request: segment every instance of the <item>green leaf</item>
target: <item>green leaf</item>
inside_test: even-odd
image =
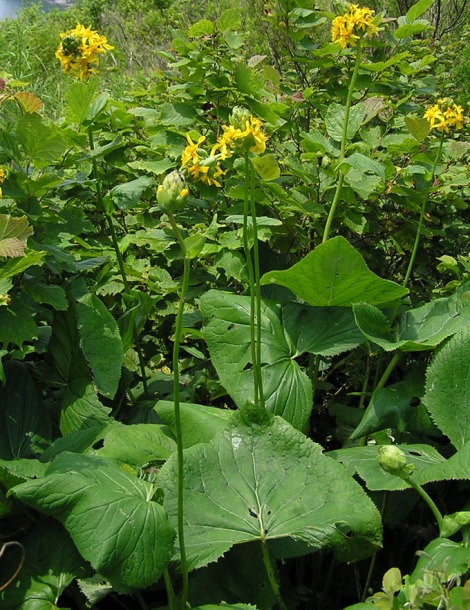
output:
[[[470,298],[469,283],[463,285],[451,296],[435,300],[418,308],[409,310],[400,315],[396,323],[393,336],[389,322],[382,312],[373,306],[363,303],[354,304],[353,309],[357,325],[366,338],[380,346],[387,351],[399,349],[403,351],[418,351],[433,348],[440,344],[443,340],[462,329],[467,328],[470,323]]]
[[[212,21],[206,20],[200,20],[191,26],[188,31],[188,36],[191,38],[201,37],[214,34],[214,25]]]
[[[282,320],[285,333],[294,344],[298,355],[305,352],[326,356],[334,356],[350,350],[364,342],[363,338],[355,323],[351,309],[335,307],[312,307],[294,303],[287,303],[282,309]]]
[[[232,411],[190,403],[180,403],[180,412],[183,442],[183,448],[190,447],[198,443],[204,443],[210,441],[215,435],[226,423],[233,413]],[[175,423],[174,402],[161,400],[155,406],[155,410],[160,418],[176,433]]]
[[[250,408],[234,414],[228,425],[210,443],[197,445],[185,451],[184,466],[185,535],[188,562],[191,569],[204,566],[220,557],[234,545],[257,540],[267,541],[274,555],[280,558],[302,555],[326,547],[333,547],[343,562],[368,556],[380,543],[380,518],[374,505],[358,485],[339,464],[323,455],[321,447],[290,426],[286,421],[260,409]],[[176,520],[177,507],[176,498],[176,460],[173,455],[159,473],[158,479],[165,491],[164,505],[172,521]]]
[[[41,392],[37,387],[26,365],[18,361],[12,361],[5,366],[6,384],[0,387],[0,459],[15,459],[32,457],[37,454],[39,445],[49,438],[51,431],[50,421],[42,403]]]
[[[41,263],[42,265],[42,260],[47,252],[31,250],[26,252],[23,257],[9,260],[6,264],[0,267],[0,279],[4,279],[18,275],[28,268]]]
[[[424,118],[420,118],[408,116],[404,118],[408,130],[415,139],[420,142],[429,134],[430,130],[430,125],[428,120]]]
[[[212,290],[202,296],[200,303],[201,311],[205,322],[204,337],[208,345],[212,360],[222,384],[239,407],[243,406],[253,400],[254,386],[251,356],[250,321],[250,298]],[[295,348],[284,333],[280,318],[280,306],[263,301],[261,319],[261,370],[266,408],[270,411],[283,417],[294,426],[300,429],[306,424],[312,409],[312,392],[310,380],[295,361]]]
[[[117,424],[109,428],[104,437],[104,446],[96,452],[99,456],[112,458],[116,460],[139,468],[152,463],[166,460],[176,448],[175,440],[169,435],[169,429],[161,424],[141,424],[129,425]]]
[[[418,21],[412,24],[405,24],[398,27],[394,32],[394,36],[396,40],[401,40],[408,37],[418,34],[424,31],[432,29],[432,26],[426,21]]]
[[[26,239],[34,233],[28,222],[26,216],[15,218],[5,214],[0,214],[0,256],[9,257],[18,257],[23,256],[26,245]]]
[[[433,4],[435,0],[420,0],[410,8],[406,14],[406,18],[409,23],[411,23],[419,17],[429,9]]]
[[[94,294],[85,294],[78,299],[76,304],[78,328],[81,346],[86,359],[92,371],[95,384],[101,393],[112,398],[115,394],[120,380],[123,355],[121,340],[117,323],[100,300]]]
[[[328,107],[325,119],[325,126],[329,136],[336,142],[341,142],[343,133],[343,129],[345,118],[345,107],[340,104],[332,103]],[[351,107],[349,117],[347,128],[347,139],[351,140],[359,129],[365,118],[367,113],[362,103],[359,103]]]
[[[399,382],[384,388],[378,389],[373,393],[372,397],[359,425],[350,436],[350,440],[355,440],[373,433],[387,428],[391,428],[401,433],[405,432],[410,415],[410,404],[415,394],[410,389],[406,382]]]
[[[20,297],[13,297],[9,305],[0,307],[0,344],[6,346],[11,343],[21,346],[24,342],[33,340],[38,338],[38,328],[31,311],[23,302]]]
[[[103,405],[99,400],[92,384],[88,367],[79,345],[80,341],[77,328],[77,321],[73,305],[67,312],[55,312],[52,327],[52,334],[49,342],[48,351],[53,363],[59,383],[63,390],[57,397],[60,401],[61,412],[60,419],[60,429],[63,434],[67,434],[76,430],[91,428],[108,423],[111,409]]]
[[[44,123],[42,118],[37,114],[25,114],[19,118],[17,125],[17,131],[18,137],[27,154],[36,167],[40,169],[45,167],[59,160],[69,147],[58,127],[54,125],[48,125]]]
[[[423,398],[423,402],[435,423],[450,440],[458,450],[470,439],[470,395],[468,391],[470,384],[470,329],[467,327],[454,335],[437,353],[427,370],[425,394]]]
[[[108,194],[109,197],[118,208],[124,212],[126,212],[133,208],[139,201],[143,192],[151,185],[155,183],[152,178],[142,176],[134,180],[124,184],[120,184],[112,188]]]
[[[299,298],[314,306],[349,306],[356,302],[366,301],[371,304],[378,305],[396,300],[407,294],[408,290],[390,281],[381,279],[368,268],[362,256],[345,238],[338,236],[322,244],[289,269],[284,271],[274,271],[264,274],[261,280],[261,285],[274,284],[284,286],[293,292]]]
[[[241,18],[242,16],[240,12],[236,7],[232,9],[228,9],[223,11],[220,16],[217,22],[218,29],[223,32],[240,29],[241,25]]]
[[[44,284],[36,282],[24,282],[24,289],[25,293],[38,303],[45,303],[52,306],[55,310],[59,310],[63,311],[67,310],[68,304],[65,291],[61,286]]]
[[[257,156],[252,159],[252,163],[256,171],[263,181],[269,181],[277,179],[280,175],[280,169],[277,161],[274,155],[270,154],[261,156]]]
[[[342,161],[341,165],[348,165],[353,168],[358,170],[362,174],[370,173],[374,174],[378,176],[385,182],[385,169],[383,165],[372,159],[366,156],[356,152],[352,154],[346,158]]]
[[[469,548],[462,543],[455,542],[444,538],[436,538],[426,546],[424,550],[419,553],[420,556],[414,570],[409,578],[410,583],[425,579],[429,573],[438,573],[444,575],[443,581],[447,582],[453,578],[457,578],[467,572],[470,568],[470,555]]]
[[[141,588],[155,584],[167,567],[173,547],[174,531],[162,506],[153,500],[156,491],[155,487],[122,471],[116,463],[109,459],[65,453],[55,459],[44,478],[27,482],[14,487],[14,496],[28,505],[57,519],[65,526],[82,557],[91,563],[94,569],[109,580],[116,589],[125,591],[134,588]]]
[[[65,94],[66,112],[66,118],[68,123],[75,123],[79,125],[85,120],[93,99],[99,80],[97,79],[91,79],[87,82],[75,82],[71,84]]]
[[[60,607],[56,605],[58,600],[62,593],[75,578],[86,573],[84,562],[77,551],[66,531],[52,519],[46,519],[39,522],[34,529],[22,542],[25,552],[25,562],[13,584],[0,593],[1,610],[54,610]],[[2,562],[2,573],[13,574],[20,558],[19,553],[6,553],[6,566]]]
[[[326,454],[343,464],[351,476],[358,474],[365,482],[368,489],[372,491],[387,490],[393,491],[410,488],[410,485],[400,478],[383,470],[377,459],[379,447],[378,445],[360,446],[331,451]],[[440,477],[434,478],[428,474],[434,469],[441,466],[446,461],[433,447],[423,444],[414,444],[410,445],[396,445],[406,456],[407,464],[413,464],[413,479],[421,485],[434,480],[440,480]]]

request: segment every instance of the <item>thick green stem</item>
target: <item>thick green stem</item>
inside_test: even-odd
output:
[[[278,605],[281,610],[287,610],[287,607],[281,595],[279,586],[274,567],[267,546],[266,540],[262,540],[261,543],[263,560],[270,585],[274,594],[276,601]]]
[[[403,283],[403,287],[407,286],[411,275],[417,253],[421,235],[426,207],[428,199],[429,192],[433,185],[437,166],[442,150],[444,140],[445,132],[442,132],[439,147],[432,167],[431,176],[428,187],[425,191],[420,211],[418,226],[412,251]]]
[[[171,579],[167,568],[164,573],[164,580],[165,586],[167,593],[168,604],[169,610],[176,610],[177,606],[176,600]]]
[[[262,335],[261,314],[261,298],[260,275],[259,250],[257,227],[256,207],[254,193],[254,182],[255,176],[250,166],[250,191],[251,213],[253,232],[253,247],[254,269],[254,290],[255,300],[256,322],[256,352],[257,368],[256,373],[258,377],[258,382],[259,404],[263,409],[265,405],[261,367],[261,339]]]
[[[403,477],[405,481],[409,483],[422,498],[428,506],[432,512],[437,522],[440,532],[442,529],[443,523],[443,519],[442,515],[436,505],[432,499],[423,488],[422,486],[417,483],[413,480],[411,475],[407,477]]]
[[[249,240],[249,227],[248,220],[251,213],[254,248],[256,243],[256,253],[258,254],[257,245],[257,236],[255,232],[256,222],[256,213],[253,218],[254,197],[251,187],[251,165],[248,153],[245,153],[245,191],[244,206],[243,229],[243,238],[244,250],[248,276],[250,293],[250,338],[254,387],[254,403],[257,407],[261,405],[261,400],[262,390],[260,386],[260,363],[259,359],[260,349],[260,342],[257,340],[261,330],[260,325],[260,318],[257,314],[260,309],[260,299],[257,299],[256,280],[257,273],[259,284],[259,257],[255,257],[255,264],[253,263]],[[257,271],[254,269],[258,260]]]
[[[341,164],[345,156],[347,139],[348,126],[353,94],[360,66],[362,51],[360,42],[357,47],[356,58],[354,67],[349,86],[345,110],[342,134],[340,152],[337,164],[339,174],[335,192],[325,227],[322,242],[323,243],[327,241],[340,199],[344,176],[341,170]]]
[[[102,193],[101,185],[96,159],[92,157],[92,168],[96,186],[96,191],[98,203],[100,209],[104,215],[112,242],[125,292],[129,294],[130,286],[126,273],[123,259],[112,218],[106,211]],[[141,373],[142,383],[145,397],[148,398],[148,388],[145,367],[145,363],[139,335],[134,324],[133,329],[133,335],[139,362],[139,366]],[[88,138],[90,150],[94,150],[94,143],[92,126],[88,126]]]
[[[180,408],[180,387],[179,364],[179,355],[184,308],[190,277],[190,260],[186,255],[186,248],[179,229],[172,214],[168,214],[169,220],[182,251],[184,258],[183,276],[179,302],[175,324],[172,366],[173,364],[173,395],[177,449],[177,497],[178,513],[177,517],[178,527],[178,539],[180,551],[182,578],[182,588],[181,607],[185,608],[188,595],[188,572],[184,534],[184,467],[183,444]]]

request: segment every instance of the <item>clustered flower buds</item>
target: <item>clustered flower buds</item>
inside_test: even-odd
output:
[[[337,17],[333,20],[331,29],[332,41],[338,43],[342,49],[348,46],[356,46],[358,40],[365,36],[369,38],[378,34],[378,28],[374,22],[374,11],[366,7],[360,7],[352,3],[349,7],[348,12],[343,15]]]
[[[463,125],[464,119],[463,112],[463,108],[453,102],[452,98],[440,98],[435,105],[429,107],[426,111],[423,116],[429,123],[431,129],[435,129],[442,132],[449,132],[450,129],[460,129]]]
[[[99,63],[99,55],[114,48],[107,41],[106,37],[99,34],[95,31],[91,29],[91,25],[87,28],[81,24],[77,24],[76,28],[60,34],[62,40],[55,54],[56,57],[60,60],[63,71],[84,81],[97,72],[96,68]]]
[[[162,209],[167,213],[173,213],[184,208],[189,191],[184,178],[178,170],[174,170],[165,177],[162,184],[157,188],[157,200]]]

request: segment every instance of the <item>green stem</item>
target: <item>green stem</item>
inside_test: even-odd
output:
[[[260,392],[258,370],[258,354],[256,336],[256,310],[255,285],[255,275],[249,242],[248,223],[251,196],[250,195],[250,162],[248,152],[245,155],[245,192],[244,203],[243,226],[243,243],[249,283],[250,295],[250,342],[253,372],[254,390],[254,402],[255,406],[259,406],[259,398]]]
[[[340,153],[337,164],[339,174],[333,201],[328,216],[324,231],[322,243],[327,242],[340,198],[344,177],[340,166],[345,156],[347,140],[347,133],[353,94],[360,65],[362,51],[360,41],[357,47],[356,59],[349,87],[346,103],[341,142]]]
[[[408,266],[403,283],[403,287],[407,286],[412,272],[420,240],[426,206],[428,199],[429,192],[432,187],[434,180],[437,166],[442,150],[445,132],[442,132],[439,147],[433,165],[431,173],[431,177],[428,188],[425,191],[421,207],[417,230],[411,256],[409,261]]]
[[[170,610],[176,610],[177,607],[176,600],[171,579],[167,568],[164,572],[164,580],[165,586],[167,593],[168,605]]]
[[[405,481],[409,483],[417,493],[418,493],[428,506],[432,512],[437,522],[440,531],[442,531],[443,522],[443,518],[438,508],[432,499],[423,488],[422,486],[415,482],[411,476],[406,476],[408,477],[403,477]]]
[[[92,170],[96,185],[96,191],[98,203],[100,209],[104,215],[111,238],[117,261],[125,292],[129,294],[130,290],[130,286],[125,269],[124,262],[120,248],[112,218],[106,211],[102,193],[101,185],[96,159],[92,157]],[[147,381],[145,369],[145,363],[139,335],[134,324],[133,329],[133,335],[139,362],[144,393],[145,397],[149,397]],[[90,150],[95,150],[92,126],[88,126],[88,138]]]
[[[180,387],[179,364],[179,355],[184,307],[190,279],[190,260],[186,255],[186,248],[180,231],[172,214],[168,213],[168,217],[177,240],[181,247],[184,258],[183,275],[179,301],[175,324],[172,365],[173,369],[173,395],[177,449],[177,497],[178,513],[177,517],[178,527],[178,539],[180,551],[182,578],[182,590],[181,607],[185,608],[188,595],[188,572],[184,534],[184,467],[183,444],[180,407]]]
[[[263,539],[261,542],[263,562],[265,567],[269,582],[275,597],[278,605],[281,610],[287,610],[287,607],[281,595],[279,586],[274,567],[267,546],[266,540]]]
[[[261,341],[262,335],[261,298],[260,275],[259,250],[257,227],[256,207],[254,193],[254,182],[255,178],[254,173],[250,166],[250,191],[251,213],[253,232],[253,246],[254,268],[254,290],[256,318],[256,374],[258,378],[258,385],[259,403],[260,407],[264,408],[265,404],[261,368]]]

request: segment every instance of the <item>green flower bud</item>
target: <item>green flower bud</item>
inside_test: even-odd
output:
[[[78,56],[81,44],[81,39],[74,34],[69,34],[64,37],[62,41],[62,49],[65,56]]]
[[[380,465],[386,472],[406,479],[411,473],[413,467],[411,464],[407,465],[407,459],[405,453],[395,446],[391,445],[381,445],[378,450],[378,461]]]
[[[247,122],[250,118],[250,112],[246,108],[239,106],[235,106],[232,111],[232,113],[229,119],[229,124],[236,129],[240,129],[242,132],[245,131]]]
[[[184,178],[178,170],[174,170],[165,177],[162,184],[157,188],[157,199],[162,210],[168,213],[173,213],[184,208],[186,201],[189,192]]]

